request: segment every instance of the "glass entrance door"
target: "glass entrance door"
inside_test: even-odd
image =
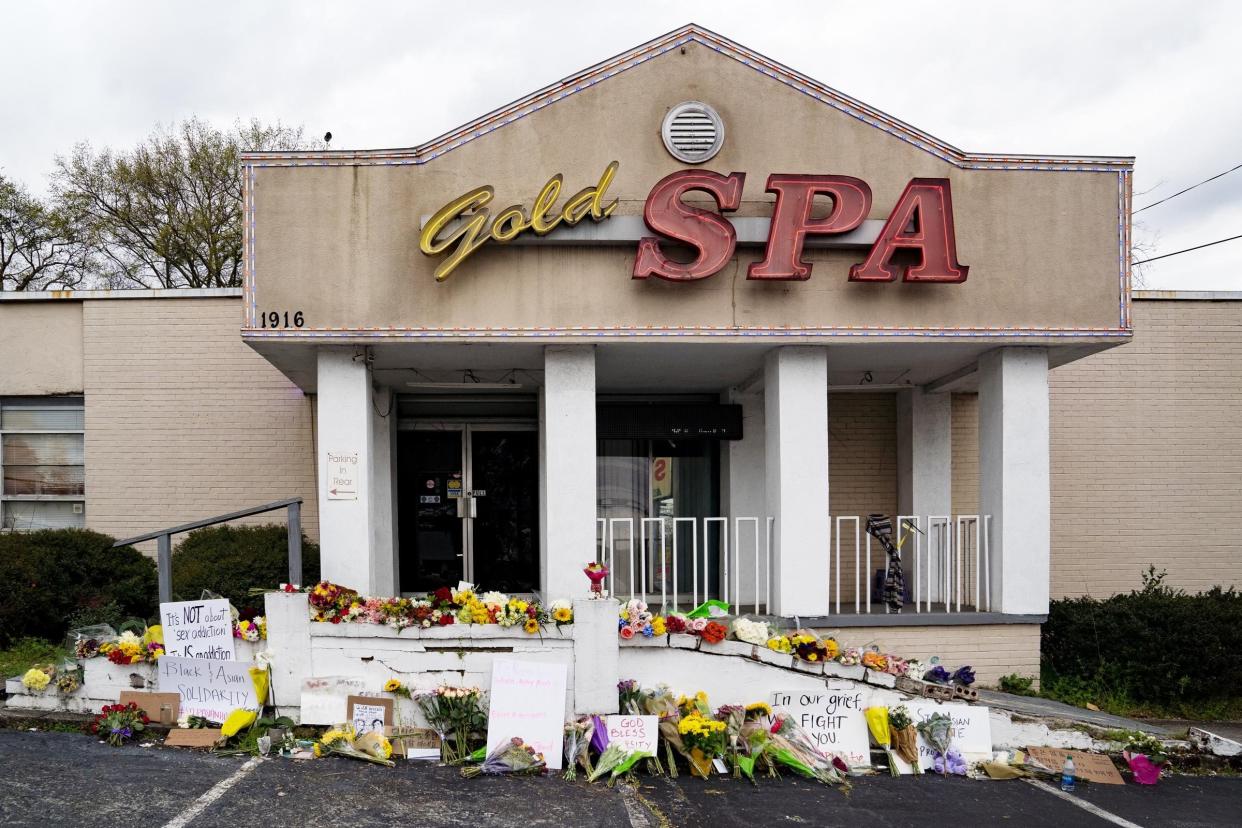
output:
[[[399,433],[398,462],[400,569],[402,592],[424,592],[465,579],[485,589],[509,592],[533,592],[539,583],[538,554],[538,440],[534,426],[465,424],[422,427]]]

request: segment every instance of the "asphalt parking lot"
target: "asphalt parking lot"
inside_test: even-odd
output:
[[[988,782],[930,776],[895,779],[879,776],[856,779],[849,793],[796,779],[766,780],[757,786],[724,778],[710,781],[643,777],[638,788],[567,782],[556,777],[462,779],[455,768],[405,764],[389,769],[343,759],[304,761],[223,757],[185,750],[132,746],[116,749],[77,734],[0,730],[0,824],[11,826],[228,826],[271,824],[344,828],[404,825],[435,826],[618,826],[628,828],[763,826],[789,824],[840,826],[1015,825],[1056,828],[1081,825],[1218,826],[1239,824],[1242,807],[1242,778],[1175,777],[1153,788],[1080,785],[1075,804],[1021,781]],[[1104,817],[1083,809],[1082,803],[1104,809]]]

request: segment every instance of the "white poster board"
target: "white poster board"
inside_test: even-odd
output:
[[[227,599],[209,599],[205,600],[161,603],[159,611],[163,633],[166,656],[218,660],[233,660],[235,656],[231,608]]]
[[[791,716],[794,722],[805,730],[824,754],[841,758],[850,767],[870,766],[870,752],[867,726],[863,713],[863,692],[853,683],[827,681],[824,691],[773,691],[771,704],[774,713],[783,712]]]
[[[487,745],[488,753],[507,740],[516,737],[543,755],[550,770],[559,770],[562,766],[563,741],[566,695],[567,669],[565,664],[507,659],[497,659],[493,662],[489,710]]]
[[[605,721],[609,744],[616,744],[628,752],[641,751],[658,757],[657,749],[659,717],[642,715],[607,715]]]
[[[361,695],[373,684],[360,677],[314,677],[304,679],[300,701],[300,720],[303,725],[334,725],[347,722],[349,714],[347,704],[349,695]]]
[[[223,722],[232,711],[239,708],[259,711],[259,704],[249,671],[253,664],[244,662],[179,657],[166,654],[157,661],[158,685],[161,692],[179,693],[181,715],[200,716],[215,722]]]
[[[926,720],[937,712],[950,716],[953,722],[951,734],[950,749],[958,752],[968,764],[989,759],[992,755],[992,741],[990,727],[990,712],[987,707],[960,703],[939,703],[932,701],[910,701],[905,704],[915,725]],[[933,768],[936,754],[920,734],[917,741],[920,763],[925,770]],[[912,773],[913,769],[898,758],[898,766],[903,773]]]

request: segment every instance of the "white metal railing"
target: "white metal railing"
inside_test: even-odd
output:
[[[991,611],[989,557],[990,515],[897,515],[893,522],[893,537],[904,572],[908,600],[917,612]],[[873,613],[873,603],[879,603],[887,614],[891,609],[882,602],[872,602],[878,572],[887,577],[889,561],[883,549],[866,531],[866,516],[838,515],[830,519],[832,538],[829,557],[830,605],[838,615],[842,610],[842,576],[845,572],[847,612],[849,607],[849,585],[853,586],[853,611],[857,614]]]
[[[767,613],[772,605],[772,553],[775,518],[718,516],[701,518],[664,516],[660,517],[597,517],[598,558],[611,571],[603,584],[609,593],[624,600],[636,598],[653,604],[657,595],[664,610],[689,609],[712,597],[731,603],[738,612],[752,607],[754,613]],[[688,563],[690,576],[687,590],[682,588]],[[681,541],[688,534],[689,550]]]

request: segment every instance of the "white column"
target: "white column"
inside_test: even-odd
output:
[[[373,401],[371,413],[371,496],[369,500],[371,535],[371,569],[373,573],[373,595],[389,596],[398,594],[396,543],[395,494],[396,490],[394,453],[396,425],[396,400],[391,388],[372,389]]]
[[[898,508],[902,515],[949,515],[952,509],[951,440],[951,394],[929,394],[918,388],[897,392]]]
[[[544,384],[540,408],[540,424],[542,455],[540,488],[541,540],[540,572],[543,596],[547,601],[588,595],[589,582],[581,570],[596,554],[596,410],[595,355],[593,346],[548,346],[544,353]]]
[[[765,359],[765,442],[766,502],[768,513],[775,517],[775,536],[773,589],[774,613],[781,615],[827,615],[829,608],[829,479],[827,349],[813,346],[786,346],[771,351]]]
[[[387,455],[377,464],[372,386],[363,350],[359,347],[321,348],[318,353],[316,414],[317,418],[321,577],[370,595],[391,594],[380,590],[381,579],[377,562],[375,510],[391,507],[376,501],[375,483],[380,467],[387,473]],[[392,566],[390,548],[388,568]],[[392,583],[390,573],[385,582]]]
[[[984,354],[979,361],[979,502],[981,515],[991,515],[990,571],[992,611],[1040,614],[1048,612],[1050,567],[1050,487],[1048,362],[1045,348],[1005,347]]]

